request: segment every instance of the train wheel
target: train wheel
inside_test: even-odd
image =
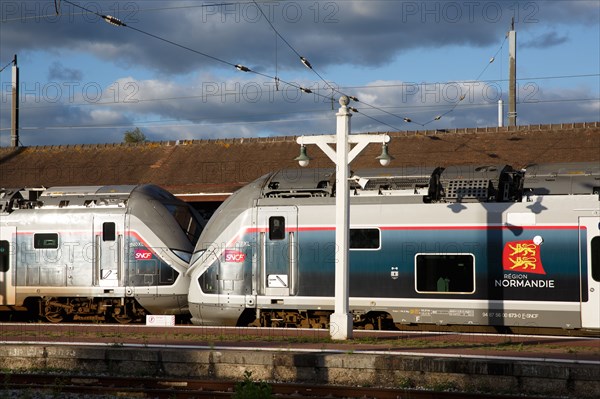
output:
[[[120,324],[127,324],[131,322],[132,322],[133,319],[130,316],[126,315],[118,314],[120,315],[114,314],[113,316],[114,320],[118,322]]]
[[[55,305],[52,301],[47,301],[44,307],[44,316],[49,322],[54,323],[59,323],[63,321],[65,316],[63,309],[59,306]]]
[[[45,315],[46,320],[47,320],[52,323],[59,323],[63,321],[64,320],[64,316],[59,312],[47,312]]]
[[[115,306],[114,311],[112,314],[112,318],[117,322],[120,324],[127,324],[133,321],[133,317],[127,311],[127,306]]]

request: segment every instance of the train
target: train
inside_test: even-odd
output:
[[[145,314],[189,315],[187,300],[190,279],[186,274],[193,251],[203,229],[205,222],[194,209],[162,188],[152,185],[121,185],[117,186],[92,186],[0,189],[0,309],[13,314],[23,314],[54,323],[65,321],[108,322],[126,323],[143,321]]]
[[[349,258],[349,310],[355,328],[384,329],[412,325],[492,326],[497,328],[536,327],[600,331],[600,163],[535,164],[520,168],[502,165],[441,167],[429,166],[351,172],[350,183]],[[246,326],[328,328],[334,304],[336,248],[335,243],[336,174],[328,169],[284,169],[263,176],[232,194],[216,211],[205,226],[190,261],[188,302],[192,324],[211,326]]]

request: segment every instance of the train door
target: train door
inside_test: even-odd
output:
[[[11,226],[0,227],[0,305],[15,305],[16,293],[16,288],[14,284],[13,276],[15,276],[16,256],[16,227]]]
[[[581,276],[587,279],[587,295],[582,291],[582,297],[587,297],[587,301],[582,299],[581,306],[582,328],[600,328],[600,226],[600,218],[596,217],[582,217],[580,220],[580,234],[585,234],[585,240],[581,239],[580,243],[585,243],[586,250],[581,252],[587,259],[587,276]]]
[[[296,207],[263,207],[258,209],[258,216],[260,252],[260,284],[264,290],[264,295],[282,296],[295,295],[297,290],[298,278],[297,266],[298,238],[298,211]]]
[[[124,267],[123,262],[123,220],[115,215],[107,216],[94,216],[94,221],[93,225],[94,231],[94,265],[97,284],[102,287],[115,287],[119,286]]]

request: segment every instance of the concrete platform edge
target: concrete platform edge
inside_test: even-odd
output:
[[[251,372],[253,379],[271,382],[290,382],[355,386],[377,386],[393,388],[455,389],[462,391],[478,391],[498,393],[516,393],[557,397],[582,398],[600,398],[600,366],[588,364],[506,359],[493,359],[377,354],[326,352],[312,352],[285,350],[193,349],[106,347],[4,344],[0,347],[0,367],[3,371],[54,372],[65,371],[86,374],[102,374],[169,377],[188,377],[231,380],[242,380],[245,371]]]

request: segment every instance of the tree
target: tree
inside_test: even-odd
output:
[[[137,127],[135,129],[131,130],[129,130],[124,133],[123,142],[128,143],[142,143],[147,141],[147,139],[144,133]]]

